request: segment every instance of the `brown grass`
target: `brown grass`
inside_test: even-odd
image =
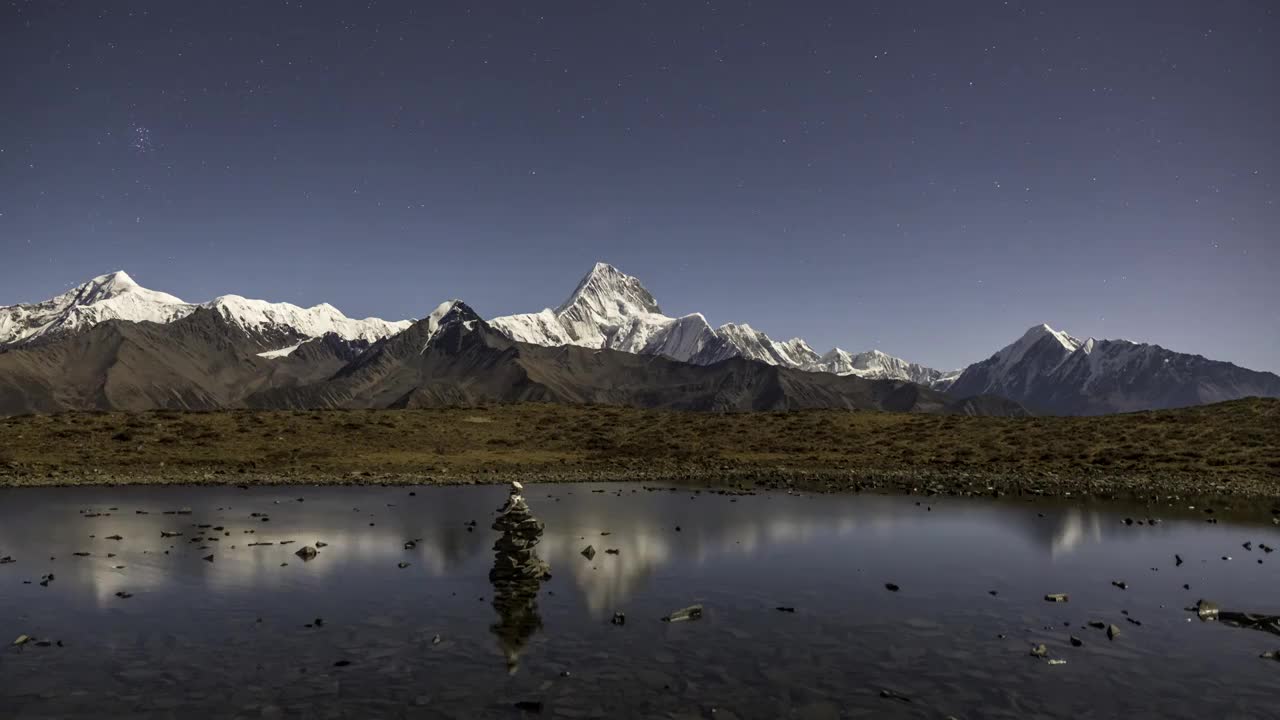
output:
[[[1195,408],[1088,418],[985,418],[840,411],[722,414],[532,404],[501,407],[398,411],[375,411],[74,413],[0,419],[0,472],[36,475],[52,470],[64,473],[163,473],[184,467],[227,473],[313,472],[336,476],[352,473],[472,473],[695,463],[702,467],[758,465],[867,471],[938,470],[1015,474],[1194,474],[1211,483],[1244,478],[1280,483],[1280,401],[1252,399]]]

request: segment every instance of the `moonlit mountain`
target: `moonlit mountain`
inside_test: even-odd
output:
[[[201,305],[142,287],[123,271],[101,276],[41,303],[0,307],[0,408],[5,412],[50,412],[69,409],[109,409],[257,407],[410,407],[536,400],[724,410],[836,407],[987,414],[1098,414],[1185,406],[1256,396],[1280,397],[1280,377],[1147,344],[1077,337],[1040,324],[987,359],[958,371],[944,372],[873,350],[854,353],[836,347],[820,355],[801,338],[778,341],[742,322],[712,327],[700,313],[669,317],[639,280],[598,262],[559,307],[486,321],[459,300],[443,303],[417,322],[349,318],[327,303],[308,308],[226,294]]]
[[[188,303],[172,295],[141,287],[123,270],[94,278],[52,299],[36,304],[0,307],[0,347],[11,346],[87,329],[107,320],[166,323],[188,316],[201,307],[213,310],[231,323],[280,350],[296,347],[299,342],[332,333],[346,340],[371,342],[408,328],[412,321],[390,322],[375,318],[359,320],[349,318],[327,303],[305,308],[287,303],[274,303],[226,294],[204,304]]]

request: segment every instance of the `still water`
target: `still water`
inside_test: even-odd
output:
[[[0,490],[0,563],[0,717],[832,718],[887,717],[940,718],[1280,717],[1280,663],[1258,657],[1280,647],[1280,636],[1196,620],[1183,608],[1206,596],[1227,609],[1280,614],[1280,559],[1259,546],[1280,546],[1280,528],[1268,524],[1209,524],[1199,510],[1147,525],[1143,511],[1111,505],[1084,506],[867,496],[724,495],[690,489],[653,491],[633,485],[533,485],[524,494],[546,529],[537,550],[553,574],[517,618],[498,615],[488,575],[497,534],[489,528],[507,493],[504,487],[64,488]],[[665,624],[660,617],[695,602],[706,609],[700,620]],[[325,542],[309,563],[294,551]],[[1057,665],[1029,654],[1041,642]],[[1114,641],[1089,621],[1118,627]],[[1068,593],[1066,603],[1045,602],[1047,593]],[[34,639],[19,649],[8,644],[23,633]],[[598,552],[590,561],[579,552],[590,543]]]

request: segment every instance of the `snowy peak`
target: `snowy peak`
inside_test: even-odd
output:
[[[225,295],[202,305],[188,303],[173,295],[148,289],[140,285],[125,271],[116,271],[93,279],[49,300],[35,304],[0,307],[0,347],[28,342],[37,338],[78,331],[109,320],[167,323],[186,317],[202,307],[210,309],[268,345],[282,348],[302,340],[333,333],[346,340],[373,341],[408,328],[410,321],[389,322],[374,318],[355,320],[347,317],[327,303],[308,308],[245,298],[237,295]]]
[[[1009,347],[1026,350],[1046,337],[1052,338],[1065,349],[1070,352],[1074,351],[1080,344],[1079,340],[1064,332],[1057,331],[1046,324],[1039,324],[1028,329],[1019,340]]]
[[[118,271],[94,278],[51,299],[38,303],[0,307],[0,346],[13,345],[30,341],[40,337],[57,335],[81,330],[102,322],[115,319],[132,321],[169,322],[189,314],[195,307],[174,296],[139,286],[126,272]]]
[[[465,303],[455,298],[444,302],[439,305],[426,317],[414,324],[414,327],[422,332],[423,338],[420,352],[424,353],[431,347],[434,340],[445,330],[461,324],[467,331],[475,328],[477,323],[484,323],[479,315]]]
[[[247,298],[237,295],[223,295],[204,305],[248,332],[268,337],[293,335],[303,338],[316,338],[332,333],[346,340],[362,340],[372,342],[403,330],[412,325],[410,321],[388,322],[374,317],[360,320],[349,318],[328,303],[305,308],[287,303],[275,303]]]
[[[637,278],[627,275],[605,263],[597,263],[580,282],[568,299],[555,310],[557,315],[564,315],[574,310],[600,318],[616,319],[662,313],[656,300],[643,286]]]
[[[943,373],[878,353],[875,357],[889,358],[892,362],[862,361],[863,368],[856,367],[853,355],[836,350],[824,360],[801,337],[778,342],[746,323],[727,323],[714,330],[699,312],[677,318],[663,315],[655,298],[634,278],[605,263],[597,263],[563,304],[553,310],[492,318],[490,325],[515,341],[546,346],[572,345],[667,357],[704,366],[739,357],[791,368],[896,379],[928,383]]]
[[[839,348],[835,348],[819,358],[806,369],[844,375],[853,375],[869,379],[881,379],[904,380],[932,387],[948,378],[953,378],[956,374],[949,374],[895,357],[876,349],[859,353],[851,353]]]

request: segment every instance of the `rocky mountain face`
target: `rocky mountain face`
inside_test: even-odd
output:
[[[410,321],[389,322],[375,318],[359,320],[349,318],[329,304],[305,308],[287,303],[273,303],[226,294],[204,304],[188,303],[175,296],[141,287],[123,270],[95,278],[52,299],[40,303],[0,307],[0,348],[17,346],[86,330],[109,320],[124,320],[136,322],[169,323],[188,316],[202,308],[212,310],[256,340],[275,349],[294,346],[303,341],[332,333],[346,340],[371,342],[409,327]]]
[[[209,307],[167,324],[110,320],[84,331],[0,352],[0,414],[86,410],[212,409],[245,407],[303,409],[344,408],[413,408],[522,402],[588,403],[715,411],[821,408],[876,409],[909,412],[1017,415],[1024,412],[1018,404],[997,398],[959,399],[904,381],[876,381],[796,370],[736,357],[709,366],[678,362],[668,358],[569,345],[551,348],[517,342],[491,327],[463,303],[451,300],[398,334],[365,347],[332,334],[302,343],[290,353],[264,357],[264,342]]]
[[[875,409],[914,412],[1018,415],[1024,412],[1017,404],[996,398],[956,400],[951,396],[903,381],[876,381],[796,370],[737,356],[709,366],[680,362],[665,357],[572,345],[548,347],[515,341],[485,322],[463,303],[452,300],[403,333],[379,343],[328,380],[308,386],[257,393],[246,399],[253,407],[409,408],[520,402],[592,403],[657,408],[722,411],[821,408]]]
[[[1036,414],[1091,415],[1206,404],[1252,396],[1280,397],[1280,375],[1244,369],[1230,363],[1209,360],[1201,356],[1175,352],[1156,345],[1135,343],[1124,340],[1081,340],[1042,324],[1028,330],[1021,338],[987,359],[966,368],[948,389],[955,396],[992,394],[1015,400]]]
[[[837,348],[820,355],[800,338],[779,342],[743,323],[711,327],[700,313],[670,318],[638,280],[602,263],[592,268],[562,305],[536,313],[483,320],[461,301],[445,302],[420,321],[354,320],[327,304],[307,308],[228,295],[200,305],[141,287],[122,271],[102,276],[45,302],[0,308],[0,413],[47,412],[69,409],[109,409],[257,407],[412,407],[523,401],[582,402],[713,410],[837,407],[1012,415],[1024,407],[1038,414],[1096,414],[1185,406],[1256,396],[1280,397],[1280,377],[1161,348],[1119,340],[1081,340],[1041,324],[982,362],[949,374],[876,351],[852,353]]]

